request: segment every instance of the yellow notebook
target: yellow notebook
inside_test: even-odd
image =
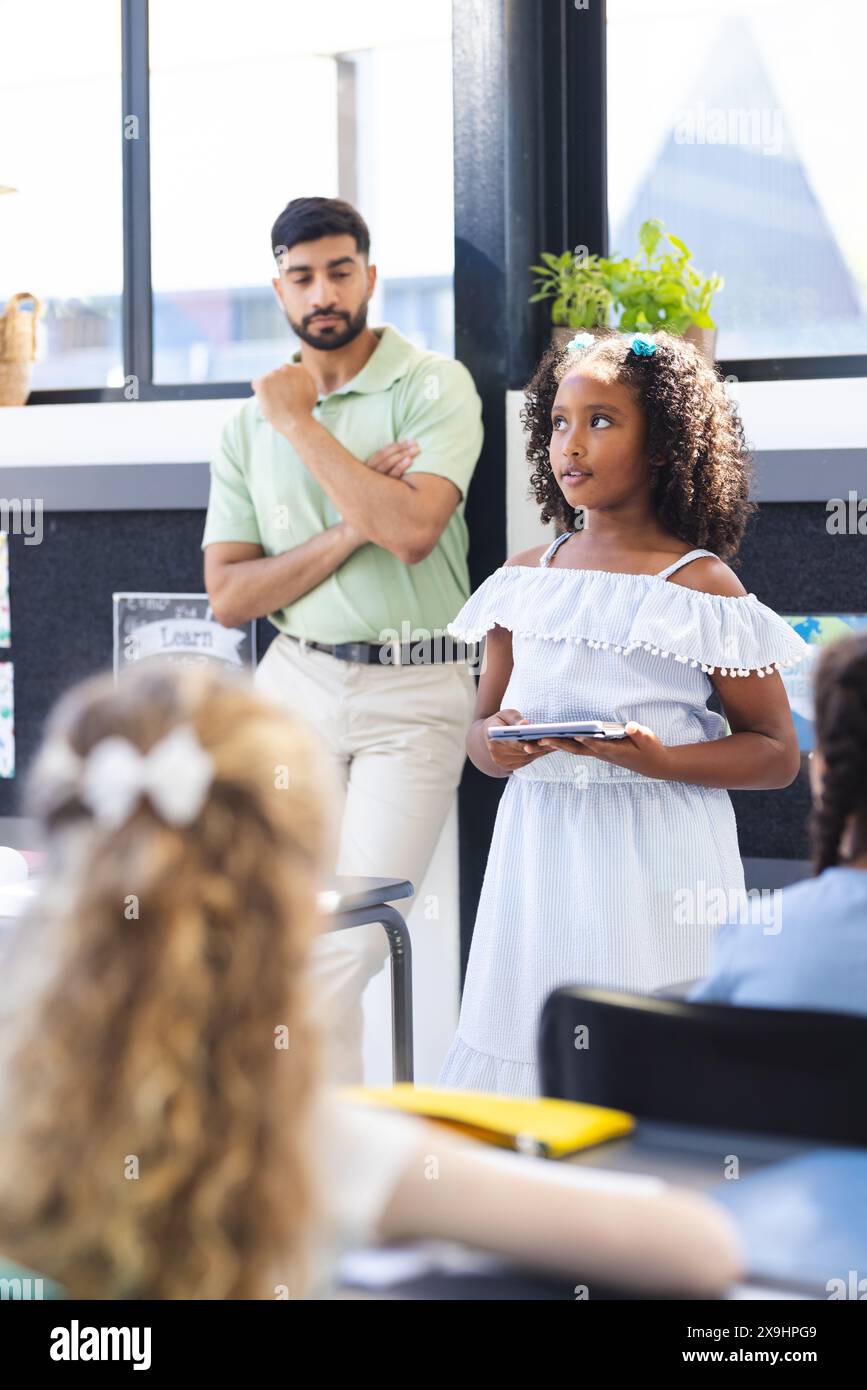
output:
[[[351,1102],[401,1110],[447,1125],[465,1134],[494,1145],[554,1158],[628,1134],[635,1126],[635,1118],[621,1111],[550,1098],[524,1099],[479,1092],[419,1087],[409,1083],[398,1083],[391,1087],[381,1088],[359,1086],[341,1088],[340,1095]]]

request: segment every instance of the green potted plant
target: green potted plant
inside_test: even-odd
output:
[[[558,256],[542,251],[540,258],[544,264],[530,266],[536,277],[537,290],[530,298],[530,303],[552,299],[551,320],[555,330],[555,339],[571,337],[575,331],[607,325],[614,302],[610,282],[609,263],[606,259],[594,254],[583,255],[567,251]]]
[[[623,331],[651,332],[662,329],[692,341],[710,360],[714,360],[717,326],[709,313],[713,295],[723,288],[725,280],[715,272],[706,277],[694,266],[689,248],[678,238],[665,230],[660,219],[648,219],[640,228],[639,239],[642,256],[611,262],[610,270],[614,295],[621,312],[618,327]]]
[[[575,331],[612,324],[624,332],[651,332],[662,329],[692,341],[713,362],[716,342],[716,325],[709,312],[713,295],[724,287],[724,280],[715,272],[707,278],[692,264],[692,254],[680,239],[666,232],[660,219],[647,219],[639,230],[640,256],[607,258],[595,256],[577,258],[569,251],[558,257],[542,252],[543,264],[530,267],[536,276],[536,290],[529,302],[553,298],[551,314],[555,341],[561,343]]]

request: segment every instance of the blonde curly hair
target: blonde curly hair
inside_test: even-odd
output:
[[[54,712],[27,788],[47,854],[44,892],[15,939],[31,965],[38,956],[42,980],[13,1026],[0,1137],[0,1251],[60,1281],[74,1297],[220,1299],[304,1295],[310,1270],[308,1235],[318,1216],[310,1130],[321,1068],[316,1029],[308,1010],[306,962],[319,921],[315,895],[333,852],[332,805],[323,793],[325,762],[308,728],[257,696],[247,678],[218,669],[148,662],[126,674],[116,690],[110,675],[97,675],[64,695]],[[122,827],[108,830],[52,771],[58,743],[83,756],[110,734],[128,739],[143,753],[178,725],[190,725],[215,766],[213,780],[198,818],[180,829],[163,821],[145,795]]]

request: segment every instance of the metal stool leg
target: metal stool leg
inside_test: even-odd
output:
[[[405,920],[397,910],[387,903],[340,913],[326,929],[333,931],[379,922],[383,925],[388,940],[391,966],[393,1082],[412,1082],[414,1078],[413,1016],[412,997],[412,960],[410,934]]]

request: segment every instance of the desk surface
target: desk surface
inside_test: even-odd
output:
[[[319,895],[321,909],[329,912],[344,913],[373,907],[409,897],[414,893],[414,886],[409,880],[387,877],[362,877],[338,876],[329,880]]]
[[[368,908],[410,897],[414,892],[414,886],[410,881],[393,877],[337,876],[327,880],[319,895],[319,905],[324,912],[345,913]],[[17,917],[25,913],[37,895],[39,879],[35,876],[16,884],[0,885],[0,919]]]
[[[653,1174],[668,1182],[700,1190],[712,1188],[724,1180],[734,1157],[742,1177],[767,1165],[800,1155],[815,1149],[830,1147],[826,1143],[730,1131],[714,1131],[694,1127],[656,1122],[640,1123],[631,1134],[567,1156],[563,1161],[582,1166],[617,1171]]]
[[[737,1158],[740,1176],[827,1145],[819,1142],[735,1132],[712,1131],[686,1126],[649,1122],[639,1125],[632,1134],[573,1154],[559,1161],[583,1167],[656,1176],[668,1182],[696,1190],[707,1190],[720,1185],[733,1158]],[[501,1272],[485,1271],[460,1275],[436,1272],[373,1293],[344,1285],[341,1296],[389,1299],[476,1300],[524,1301],[574,1299],[573,1282],[506,1267]],[[827,1298],[827,1291],[762,1284],[749,1279],[727,1295],[731,1300]],[[597,1288],[595,1298],[632,1301],[636,1296]],[[639,1295],[639,1301],[647,1301],[647,1295]]]

